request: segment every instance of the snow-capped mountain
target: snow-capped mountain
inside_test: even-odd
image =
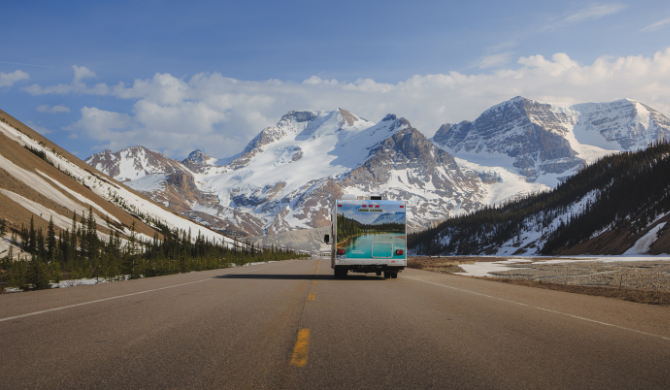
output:
[[[570,105],[548,104],[517,97],[486,110],[476,121],[443,125],[430,141],[407,120],[390,114],[376,124],[342,109],[327,112],[307,111],[292,111],[283,116],[276,125],[264,129],[238,154],[220,161],[197,150],[182,161],[177,161],[139,147],[128,148],[116,153],[106,151],[90,157],[87,162],[120,180],[130,180],[127,184],[195,220],[234,235],[261,235],[329,225],[331,202],[343,193],[362,195],[380,195],[386,198],[407,200],[409,205],[408,222],[412,230],[420,230],[452,216],[517,197],[549,190],[585,166],[608,154],[642,148],[651,142],[666,138],[670,132],[670,120],[646,105],[627,99],[606,103],[593,103]]]
[[[560,179],[574,174],[582,167],[605,155],[620,151],[640,150],[656,140],[667,139],[670,134],[670,120],[650,107],[630,99],[625,99],[607,103],[591,103],[568,105],[542,103],[521,97],[517,97],[486,110],[473,122],[465,121],[454,125],[444,124],[432,138],[435,143],[463,161],[463,165],[479,171],[502,168],[512,173],[523,175],[530,182],[537,182],[554,188]]]
[[[270,234],[304,228],[314,228],[329,225],[332,201],[345,192],[363,195],[377,194],[389,199],[409,200],[409,223],[415,230],[448,216],[474,210],[487,198],[478,175],[460,169],[451,155],[435,146],[405,119],[390,114],[377,123],[361,118],[343,109],[329,112],[290,111],[276,125],[262,130],[239,155],[217,166],[212,158],[200,158],[206,163],[204,167],[192,168],[187,161],[177,163],[184,174],[189,175],[198,191],[211,196],[212,202],[191,201],[189,210],[180,210],[193,218],[221,229],[235,230],[254,235]],[[154,187],[141,189],[158,200],[170,187],[169,179],[178,173],[160,172],[152,173]],[[106,172],[113,172],[115,162],[108,166],[94,165]],[[95,155],[87,160],[93,164],[101,160],[101,156]],[[124,166],[134,165],[125,161]]]

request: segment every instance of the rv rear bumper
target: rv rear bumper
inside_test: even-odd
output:
[[[396,266],[382,265],[377,264],[373,265],[338,265],[335,267],[342,269],[346,269],[350,272],[363,273],[370,273],[389,272],[387,271],[396,272],[400,272],[404,270],[405,266]]]

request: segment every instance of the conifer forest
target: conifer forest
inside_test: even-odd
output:
[[[555,255],[567,248],[586,242],[604,231],[626,231],[633,235],[643,231],[658,217],[670,212],[670,144],[665,141],[660,141],[643,150],[635,152],[624,152],[603,157],[596,162],[583,168],[579,173],[562,181],[556,189],[502,205],[488,206],[469,214],[448,219],[438,226],[408,236],[408,247],[414,253],[428,255],[461,255],[492,254],[505,243],[513,242],[526,232],[534,231],[541,235],[537,252],[543,255]],[[580,200],[584,204],[579,207],[574,207]],[[665,229],[658,232],[659,236],[664,233]]]
[[[22,226],[16,238],[16,233],[12,233],[12,240],[20,245],[22,251],[28,254],[17,259],[12,248],[0,261],[0,290],[11,287],[27,290],[45,289],[64,279],[94,278],[99,281],[111,281],[224,268],[251,263],[292,259],[306,256],[294,251],[275,247],[261,248],[240,242],[232,246],[210,241],[198,233],[194,238],[189,230],[172,229],[160,222],[155,222],[157,229],[152,240],[141,240],[136,231],[134,222],[130,229],[129,237],[123,238],[113,230],[108,240],[101,239],[97,231],[97,226],[91,208],[87,216],[82,215],[80,220],[74,215],[71,229],[60,230],[57,235],[54,223],[50,220],[46,232],[34,228],[34,216],[28,226]],[[7,224],[2,220],[0,226],[4,233]]]

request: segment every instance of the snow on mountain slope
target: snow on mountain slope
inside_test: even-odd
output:
[[[12,228],[17,229],[34,215],[38,225],[45,225],[51,215],[56,225],[64,229],[70,227],[73,214],[77,213],[80,217],[92,209],[101,237],[108,236],[110,231],[116,231],[125,236],[130,236],[130,227],[134,222],[139,236],[147,240],[152,239],[155,232],[151,225],[156,221],[162,221],[170,227],[201,234],[209,239],[234,245],[233,240],[160,206],[95,172],[86,164],[65,152],[43,137],[2,111],[4,117],[0,124],[0,185],[3,201],[7,206],[0,211],[10,222]]]
[[[555,187],[561,179],[573,175],[583,166],[609,154],[625,150],[638,150],[655,141],[668,138],[670,134],[670,120],[658,112],[645,105],[630,99],[625,99],[607,103],[589,103],[572,105],[548,104],[517,97],[487,110],[473,122],[465,121],[455,125],[444,124],[433,137],[434,142],[457,157],[472,163],[488,167],[496,166],[548,187]]]
[[[476,209],[486,195],[478,176],[471,172],[463,172],[449,154],[436,147],[404,118],[388,115],[376,124],[342,109],[328,112],[290,111],[276,125],[262,130],[236,158],[228,160],[224,166],[215,165],[225,160],[208,159],[205,167],[188,169],[189,163],[185,162],[183,174],[188,176],[198,191],[215,199],[207,204],[195,199],[188,204],[189,210],[179,210],[190,217],[221,229],[258,235],[325,226],[330,223],[330,208],[333,200],[345,192],[363,195],[381,195],[387,198],[408,200],[410,205],[409,224],[414,229],[419,229],[448,216]],[[175,174],[158,170],[154,175],[167,175],[167,184]],[[156,199],[161,189],[147,191]],[[113,173],[114,165],[99,168]],[[88,161],[99,161],[101,157],[93,156]],[[138,176],[136,187],[143,180]],[[142,164],[134,164],[141,170]]]
[[[573,105],[569,107],[577,118],[574,130],[575,137],[583,144],[587,144],[606,149],[634,151],[645,148],[651,143],[668,138],[670,134],[670,120],[659,112],[643,104],[631,99],[623,99],[608,103],[590,103]]]
[[[144,190],[157,190],[163,188],[159,184],[149,185],[156,180],[141,181],[140,179],[154,175],[165,175],[185,170],[184,166],[178,162],[170,159],[160,153],[151,151],[141,146],[133,146],[114,153],[109,150],[96,154],[88,158],[85,162],[97,169],[104,172],[131,187],[137,189],[141,188]]]

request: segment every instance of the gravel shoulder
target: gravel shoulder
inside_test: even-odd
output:
[[[569,258],[547,257],[476,257],[460,256],[458,257],[420,257],[412,258],[407,262],[410,268],[421,269],[434,272],[475,277],[493,281],[573,293],[615,298],[633,302],[670,306],[670,262],[666,259],[660,260],[652,258],[632,261],[628,261],[624,258]],[[481,272],[467,272],[473,270]]]

